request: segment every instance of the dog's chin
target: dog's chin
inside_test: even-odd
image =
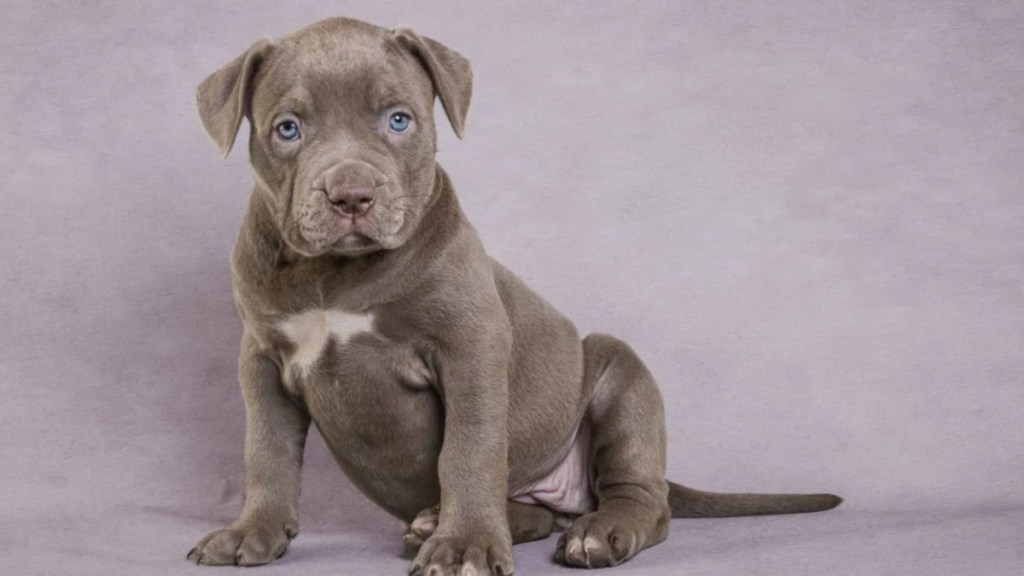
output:
[[[356,232],[351,232],[338,240],[330,247],[329,252],[333,254],[351,257],[364,255],[384,249],[381,243],[363,234]]]

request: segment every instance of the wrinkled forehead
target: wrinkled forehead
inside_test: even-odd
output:
[[[312,38],[286,39],[278,44],[256,77],[257,85],[253,100],[254,119],[265,119],[286,111],[310,118],[342,113],[369,115],[378,114],[397,106],[409,107],[419,117],[432,112],[434,94],[430,79],[414,55],[386,37],[353,38],[345,35],[331,35]]]

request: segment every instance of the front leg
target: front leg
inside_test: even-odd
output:
[[[245,335],[239,361],[239,377],[246,409],[245,463],[246,469],[246,499],[240,518],[228,527],[214,531],[202,539],[188,554],[188,559],[200,564],[213,565],[236,564],[242,566],[266,564],[283,555],[290,541],[298,532],[298,502],[304,446],[310,422],[308,415],[286,395],[277,366],[268,358],[258,353],[251,336]]]
[[[512,543],[506,512],[508,464],[507,455],[508,369],[512,335],[500,304],[475,317],[471,325],[452,326],[438,350],[439,386],[445,409],[444,440],[438,463],[441,498],[438,525],[432,536],[424,542],[414,561],[412,573],[429,576],[453,574],[508,575],[513,573]]]

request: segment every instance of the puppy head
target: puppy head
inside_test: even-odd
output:
[[[262,40],[202,82],[196,94],[202,124],[225,157],[230,150],[244,115],[251,125],[249,150],[260,193],[266,194],[282,238],[295,252],[310,257],[330,253],[351,256],[395,248],[405,243],[418,228],[434,188],[436,135],[432,109],[435,96],[439,97],[455,132],[461,139],[471,94],[471,71],[467,59],[441,44],[403,28],[391,31],[354,20],[338,18],[319,22],[279,41]]]

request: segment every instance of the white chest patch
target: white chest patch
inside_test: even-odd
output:
[[[289,364],[298,369],[301,373],[306,374],[323,353],[328,341],[332,338],[339,344],[345,344],[356,334],[373,331],[374,314],[355,314],[334,310],[311,309],[288,317],[279,323],[278,327],[294,346],[295,350],[289,359]]]

